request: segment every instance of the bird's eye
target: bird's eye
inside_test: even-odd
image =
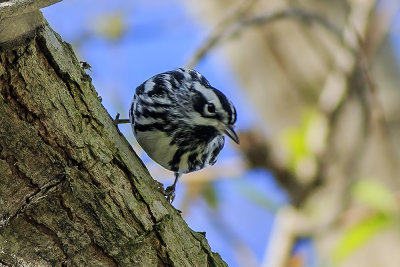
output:
[[[205,106],[205,112],[207,115],[211,115],[215,114],[215,105],[212,103],[207,103]]]
[[[210,103],[208,104],[207,105],[207,111],[210,113],[215,113],[215,105],[211,103]]]

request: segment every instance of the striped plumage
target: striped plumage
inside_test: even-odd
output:
[[[236,120],[236,111],[232,103],[219,91],[211,86],[201,74],[194,70],[179,68],[179,69],[155,75],[137,87],[129,112],[129,119],[135,136],[138,142],[147,154],[155,161],[165,168],[176,173],[175,183],[166,194],[170,197],[173,193],[177,179],[181,174],[203,169],[207,164],[212,165],[216,162],[217,157],[224,145],[224,134],[230,136],[234,141],[238,142],[237,134],[232,130]]]

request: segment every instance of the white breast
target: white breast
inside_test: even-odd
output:
[[[168,164],[172,159],[177,149],[177,145],[170,145],[171,137],[168,136],[163,132],[155,130],[151,130],[153,131],[137,132],[135,136],[139,144],[148,155],[151,158],[156,162],[165,168],[170,169]]]

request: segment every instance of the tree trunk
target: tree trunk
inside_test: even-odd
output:
[[[0,10],[0,216],[0,265],[11,266],[199,266],[226,266],[219,255],[211,251],[204,236],[189,229],[179,212],[169,204],[159,190],[159,184],[151,178],[148,172],[129,144],[114,125],[112,120],[102,105],[88,75],[83,71],[70,45],[62,41],[59,35],[53,31],[37,8],[49,5],[50,1],[32,1],[1,2]]]

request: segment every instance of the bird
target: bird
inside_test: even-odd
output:
[[[234,129],[237,118],[236,109],[232,103],[222,92],[210,85],[209,81],[201,74],[195,70],[184,68],[179,68],[174,70],[161,73],[150,78],[137,87],[132,100],[129,111],[129,119],[119,119],[119,113],[115,119],[115,124],[130,123],[135,137],[138,143],[152,160],[168,170],[174,172],[175,176],[174,183],[166,188],[163,192],[168,201],[172,203],[175,197],[175,188],[178,180],[184,174],[200,170],[209,165],[214,165],[225,143],[225,134],[239,145],[239,139]]]

